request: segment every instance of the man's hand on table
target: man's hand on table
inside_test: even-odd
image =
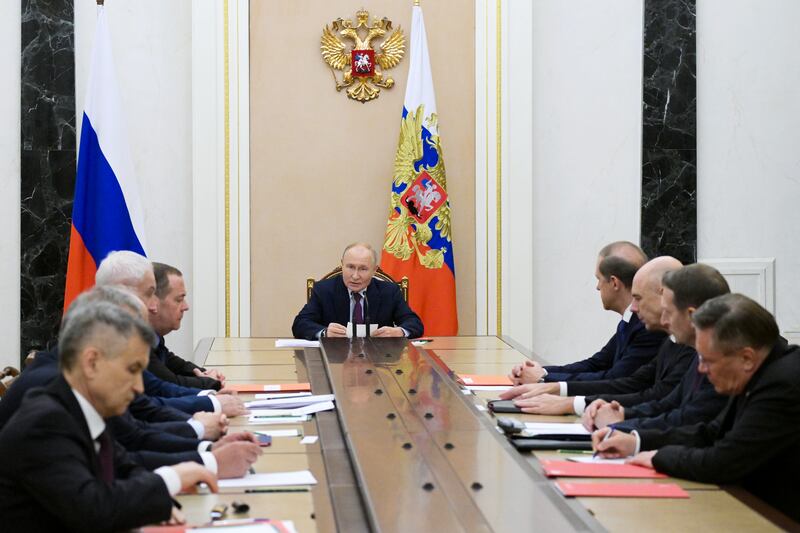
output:
[[[546,372],[544,368],[538,362],[527,360],[522,363],[514,366],[508,376],[514,385],[530,383],[538,383],[544,376]]]
[[[371,333],[371,336],[376,337],[403,337],[404,335],[403,329],[399,327],[394,327],[384,326],[377,329]]]
[[[337,323],[330,323],[325,331],[325,337],[345,337],[347,333],[347,330],[345,326]]]
[[[499,395],[500,399],[526,399],[545,394],[552,394],[557,395],[560,391],[559,383],[532,383],[530,384],[517,385],[508,390],[503,392]]]
[[[657,452],[657,450],[651,450],[647,451],[641,452],[633,457],[626,461],[626,463],[645,467],[650,468],[654,468],[653,465],[652,460],[654,456]]]
[[[604,405],[599,408],[594,418],[594,425],[598,428],[603,428],[615,423],[625,420],[624,411],[624,407],[620,405],[617,401],[612,401],[612,402]]]
[[[592,434],[592,440],[593,448],[600,457],[607,458],[622,458],[631,456],[635,452],[636,446],[636,436],[620,431],[614,431],[613,428],[604,428],[596,431]],[[606,438],[612,431],[613,434]]]
[[[228,428],[228,421],[227,416],[223,413],[199,412],[194,414],[192,418],[203,424],[204,429],[203,438],[205,440],[215,441],[225,434]]]
[[[570,397],[565,397],[549,394],[543,394],[526,398],[520,397],[514,400],[514,404],[521,409],[524,413],[544,415],[562,415],[574,413],[573,404],[573,399]]]

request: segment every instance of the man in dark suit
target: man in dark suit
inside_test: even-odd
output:
[[[650,467],[671,476],[718,484],[738,484],[795,520],[800,522],[800,486],[797,482],[800,477],[800,424],[800,347],[788,344],[779,335],[778,327],[772,315],[752,300],[740,294],[729,294],[709,300],[694,313],[692,320],[696,330],[696,347],[701,357],[698,369],[710,379],[718,393],[730,396],[727,405],[715,419],[709,422],[663,430],[639,430],[631,434],[616,432],[607,438],[610,428],[599,429],[592,436],[595,449],[605,457],[623,457],[635,454],[632,463]]]
[[[292,330],[295,337],[312,340],[322,337],[343,337],[347,334],[346,323],[365,324],[377,323],[379,328],[370,335],[377,337],[402,336],[413,338],[422,336],[424,325],[403,299],[400,289],[395,284],[382,281],[373,278],[378,266],[377,252],[371,245],[364,243],[354,243],[345,248],[342,258],[342,275],[316,283],[309,301],[294,319]]]
[[[161,405],[166,405],[190,414],[202,411],[221,412],[230,417],[238,416],[247,413],[242,401],[235,395],[231,394],[214,395],[215,390],[187,387],[164,381],[145,369],[143,376],[145,393]],[[152,264],[147,258],[130,251],[116,251],[111,253],[99,264],[95,278],[97,286],[120,285],[128,288],[140,298],[146,307],[151,321],[158,313],[158,299],[156,295],[156,284]]]
[[[596,401],[588,410],[584,422],[589,429],[600,428],[612,424],[618,429],[629,432],[634,429],[663,429],[713,420],[728,400],[716,392],[706,376],[698,371],[698,355],[694,354],[692,361],[676,387],[666,395],[633,405],[623,405],[614,399]],[[692,315],[705,301],[730,292],[727,281],[715,268],[703,264],[693,264],[664,275],[661,299],[664,320],[680,343],[695,346],[695,330],[692,324]]]
[[[146,366],[154,336],[148,323],[117,306],[106,302],[90,302],[71,310],[63,324],[59,341],[61,375],[47,387],[29,391],[19,409],[0,434],[0,456],[9,458],[0,472],[0,511],[6,531],[117,531],[181,517],[173,509],[171,495],[204,481],[216,491],[216,476],[197,463],[187,462],[149,472],[135,465],[106,430],[105,418],[122,415],[135,395],[142,392],[142,371]]]
[[[647,331],[632,307],[632,286],[635,274],[648,259],[643,251],[634,244],[624,240],[607,245],[600,251],[596,267],[597,286],[604,309],[614,311],[622,316],[616,332],[602,349],[587,359],[566,365],[544,367],[537,362],[528,360],[513,367],[509,376],[514,384],[545,382],[588,381],[629,376],[641,366],[654,358],[663,339],[667,335],[662,331]]]
[[[189,310],[187,294],[182,272],[176,268],[162,263],[152,262],[156,286],[155,294],[158,300],[158,312],[150,317],[150,321],[158,337],[158,345],[152,350],[148,370],[161,379],[187,387],[218,390],[223,387],[224,375],[214,369],[207,370],[181,358],[166,348],[164,337],[168,334],[179,329],[184,313]]]
[[[553,383],[539,383],[519,385],[500,395],[501,399],[515,399],[515,404],[525,412],[537,414],[583,414],[587,404],[586,395],[604,393],[616,395],[621,399],[638,403],[647,399],[663,397],[671,391],[680,380],[694,355],[693,348],[673,342],[670,338],[664,338],[655,357],[640,367],[630,376],[594,381],[564,381]],[[634,277],[632,285],[633,308],[648,332],[663,332],[667,329],[662,322],[661,281],[665,274],[681,268],[681,263],[675,258],[664,256],[653,259],[641,268]]]

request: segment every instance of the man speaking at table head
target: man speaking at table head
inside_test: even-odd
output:
[[[378,329],[371,334],[376,337],[403,336],[413,338],[421,336],[423,331],[423,323],[406,303],[399,288],[396,284],[373,278],[378,266],[378,254],[370,244],[358,242],[345,247],[341,262],[342,274],[316,283],[309,301],[296,316],[292,328],[294,337],[313,340],[323,337],[346,337],[346,324],[378,324]]]

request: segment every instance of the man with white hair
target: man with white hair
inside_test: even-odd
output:
[[[111,253],[99,264],[95,279],[98,286],[109,285],[120,285],[130,288],[145,304],[152,319],[158,312],[158,299],[156,295],[156,286],[152,263],[146,258],[134,252],[128,251],[116,251]],[[236,395],[226,394],[215,395],[213,390],[203,390],[177,385],[161,380],[145,369],[143,375],[146,395],[157,397],[165,397],[164,403],[190,413],[201,411],[222,412],[229,417],[242,415],[247,412],[242,402]]]
[[[106,427],[105,419],[123,414],[133,398],[143,390],[142,372],[146,366],[154,336],[149,325],[138,316],[108,302],[92,302],[78,308],[63,324],[59,340],[61,375],[47,387],[30,391],[19,410],[0,434],[0,454],[9,459],[0,473],[0,509],[5,525],[19,531],[75,530],[80,531],[119,531],[168,520],[182,521],[180,513],[174,509],[171,497],[204,481],[216,492],[216,476],[197,463],[187,462],[149,472],[135,465],[121,446],[115,444]]]

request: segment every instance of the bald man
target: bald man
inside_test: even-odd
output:
[[[631,309],[633,278],[639,268],[647,262],[647,255],[635,244],[625,241],[617,241],[606,246],[599,252],[595,274],[603,308],[619,313],[622,318],[617,327],[617,331],[602,349],[587,359],[562,366],[544,366],[529,360],[513,367],[509,376],[515,384],[568,381],[585,381],[623,377],[629,376],[641,366],[654,358],[666,334],[662,331],[647,331],[643,323]]]
[[[501,399],[514,399],[517,406],[527,413],[540,414],[583,414],[587,404],[599,398],[619,402],[623,405],[634,405],[647,401],[664,397],[678,385],[696,354],[693,348],[684,344],[678,344],[668,337],[663,340],[655,357],[630,376],[608,380],[586,381],[564,381],[556,383],[540,383],[519,385],[500,395]],[[662,319],[662,277],[681,268],[681,262],[672,257],[664,256],[653,259],[645,265],[635,274],[632,285],[632,309],[650,332],[669,331]]]
[[[297,315],[292,326],[293,335],[297,338],[315,340],[324,337],[346,337],[346,323],[358,324],[377,323],[379,327],[372,335],[376,337],[403,337],[414,338],[423,335],[423,324],[415,312],[406,304],[398,285],[373,278],[378,266],[378,252],[368,243],[353,243],[345,248],[341,259],[342,274],[315,284],[311,298]]]

